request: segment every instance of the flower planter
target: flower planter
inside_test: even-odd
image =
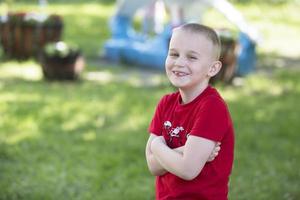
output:
[[[33,25],[29,24],[24,24],[22,29],[23,31],[23,54],[25,59],[28,58],[33,55],[34,49],[34,35],[35,27]]]
[[[0,16],[0,30],[1,44],[3,48],[4,55],[8,58],[21,59],[26,59],[32,57],[38,57],[39,52],[41,48],[43,48],[46,43],[58,41],[60,40],[63,29],[63,22],[60,16],[56,15],[44,15],[32,13],[8,13],[8,15]]]
[[[80,74],[84,67],[84,60],[82,56],[78,55],[78,56],[71,58],[67,59],[57,58],[53,57],[53,58],[44,57],[41,62],[44,77],[48,80],[76,80],[79,78]]]
[[[47,52],[47,46],[46,47],[42,52],[40,60],[44,77],[48,80],[77,80],[80,76],[80,74],[84,68],[85,64],[84,59],[79,50],[73,51],[68,51],[68,53],[67,54],[63,56],[56,51],[51,53]],[[57,42],[59,43],[49,44],[48,46],[61,43],[62,42]]]

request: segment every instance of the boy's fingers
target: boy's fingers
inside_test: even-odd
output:
[[[215,147],[212,152],[212,154],[216,154],[215,153],[220,151],[220,147]]]
[[[218,154],[219,153],[215,152],[209,156],[208,160],[209,162],[214,160],[215,158]]]
[[[219,152],[221,148],[220,145],[222,143],[218,142],[217,141],[216,145],[208,159],[209,163],[210,162],[214,160],[217,155],[218,157]]]

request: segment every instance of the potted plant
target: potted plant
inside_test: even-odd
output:
[[[82,55],[78,46],[64,42],[60,41],[58,42],[54,42],[46,44],[42,51],[40,61],[41,59],[41,63],[43,72],[45,78],[49,80],[74,80],[78,79],[81,72],[84,68],[84,59]]]

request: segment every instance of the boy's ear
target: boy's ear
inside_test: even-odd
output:
[[[214,61],[210,68],[208,72],[208,76],[212,77],[216,75],[220,70],[222,66],[222,63],[219,61]]]

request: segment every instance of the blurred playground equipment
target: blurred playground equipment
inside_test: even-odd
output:
[[[158,69],[164,69],[164,63],[167,55],[169,42],[173,28],[187,22],[194,22],[201,23],[202,16],[209,7],[213,7],[223,14],[229,21],[236,25],[239,31],[239,38],[233,38],[227,31],[217,30],[220,36],[223,47],[221,61],[223,61],[223,69],[218,78],[224,81],[230,81],[234,75],[238,75],[243,76],[255,70],[256,54],[255,49],[259,37],[256,30],[247,23],[239,11],[237,11],[227,0],[187,0],[183,1],[179,0],[118,0],[115,14],[110,20],[111,38],[107,40],[104,46],[104,57],[108,60],[116,62],[122,62],[147,68]],[[133,20],[136,14],[142,10],[144,18],[141,31],[135,31],[133,24]],[[169,19],[165,20],[168,13]]]

